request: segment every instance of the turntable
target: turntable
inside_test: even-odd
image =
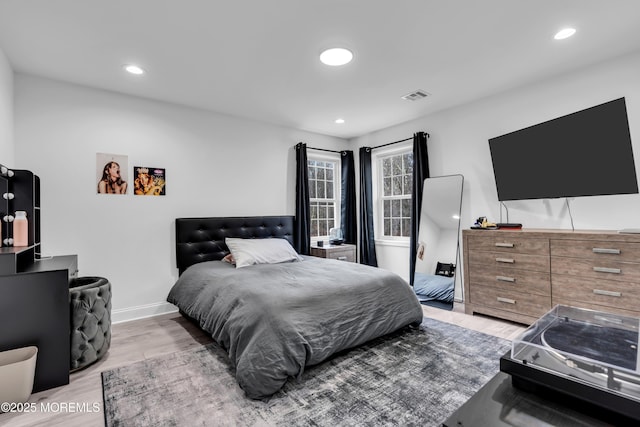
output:
[[[511,352],[504,355],[500,361],[500,370],[512,376],[513,386],[530,391],[544,392],[549,389],[640,421],[640,354],[638,350],[640,319],[590,310],[558,305],[532,325],[512,342]]]

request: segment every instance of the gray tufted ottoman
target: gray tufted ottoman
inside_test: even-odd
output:
[[[107,279],[99,277],[79,277],[71,281],[69,290],[70,296],[70,328],[71,334],[70,338],[71,354],[70,371],[81,369],[95,362],[105,355],[110,346],[111,336],[111,284]]]

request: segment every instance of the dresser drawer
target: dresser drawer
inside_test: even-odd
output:
[[[539,255],[549,255],[549,239],[536,239],[520,237],[512,237],[502,236],[498,233],[485,236],[469,236],[468,241],[469,251],[490,251],[514,253],[527,253]]]
[[[603,260],[584,259],[564,257],[551,257],[551,272],[552,276],[557,274],[575,276],[581,278],[591,278],[601,280],[611,280],[635,282],[640,281],[640,264],[634,263],[613,261],[602,259]]]
[[[515,268],[525,270],[536,271],[548,273],[550,270],[550,262],[548,256],[532,255],[516,253],[490,252],[482,252],[478,251],[469,253],[469,262],[475,269],[477,265],[492,266],[502,268],[513,269]]]
[[[591,303],[604,306],[636,311],[640,310],[640,288],[637,283],[587,278],[581,278],[577,280],[575,277],[562,275],[553,275],[553,298],[571,301],[579,301],[585,303]]]
[[[528,294],[516,291],[502,290],[490,287],[480,286],[471,286],[470,299],[472,304],[494,308],[524,315],[536,317],[540,317],[551,309],[551,297],[547,296]]]
[[[313,246],[310,249],[310,255],[323,258],[339,260],[350,262],[356,262],[356,246],[351,244],[344,244],[342,245],[329,245],[321,247]]]
[[[533,293],[547,296],[551,295],[550,274],[547,272],[538,272],[521,270],[517,269],[501,268],[499,266],[483,265],[477,265],[469,273],[469,279],[472,286],[480,285],[483,286],[489,286],[504,290],[514,290],[526,293]]]
[[[350,262],[355,262],[355,254],[353,250],[346,250],[344,251],[332,251],[327,254],[326,258],[340,260]]]
[[[636,262],[640,262],[640,243],[630,243],[610,241],[550,240],[551,256],[558,256],[580,258],[586,258],[598,260],[606,260]]]

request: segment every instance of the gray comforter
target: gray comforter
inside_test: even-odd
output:
[[[280,264],[263,264],[238,269],[222,261],[211,261],[193,265],[184,272],[170,291],[167,300],[193,319],[228,351],[229,357],[236,369],[236,379],[249,398],[259,399],[268,397],[280,389],[289,377],[299,377],[307,366],[319,363],[336,352],[356,346],[412,323],[420,323],[422,319],[421,307],[409,285],[396,274],[380,269],[353,263],[304,256],[304,261]]]

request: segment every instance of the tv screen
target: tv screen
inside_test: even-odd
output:
[[[627,115],[625,98],[612,101],[491,139],[489,143],[499,201],[639,193]]]

